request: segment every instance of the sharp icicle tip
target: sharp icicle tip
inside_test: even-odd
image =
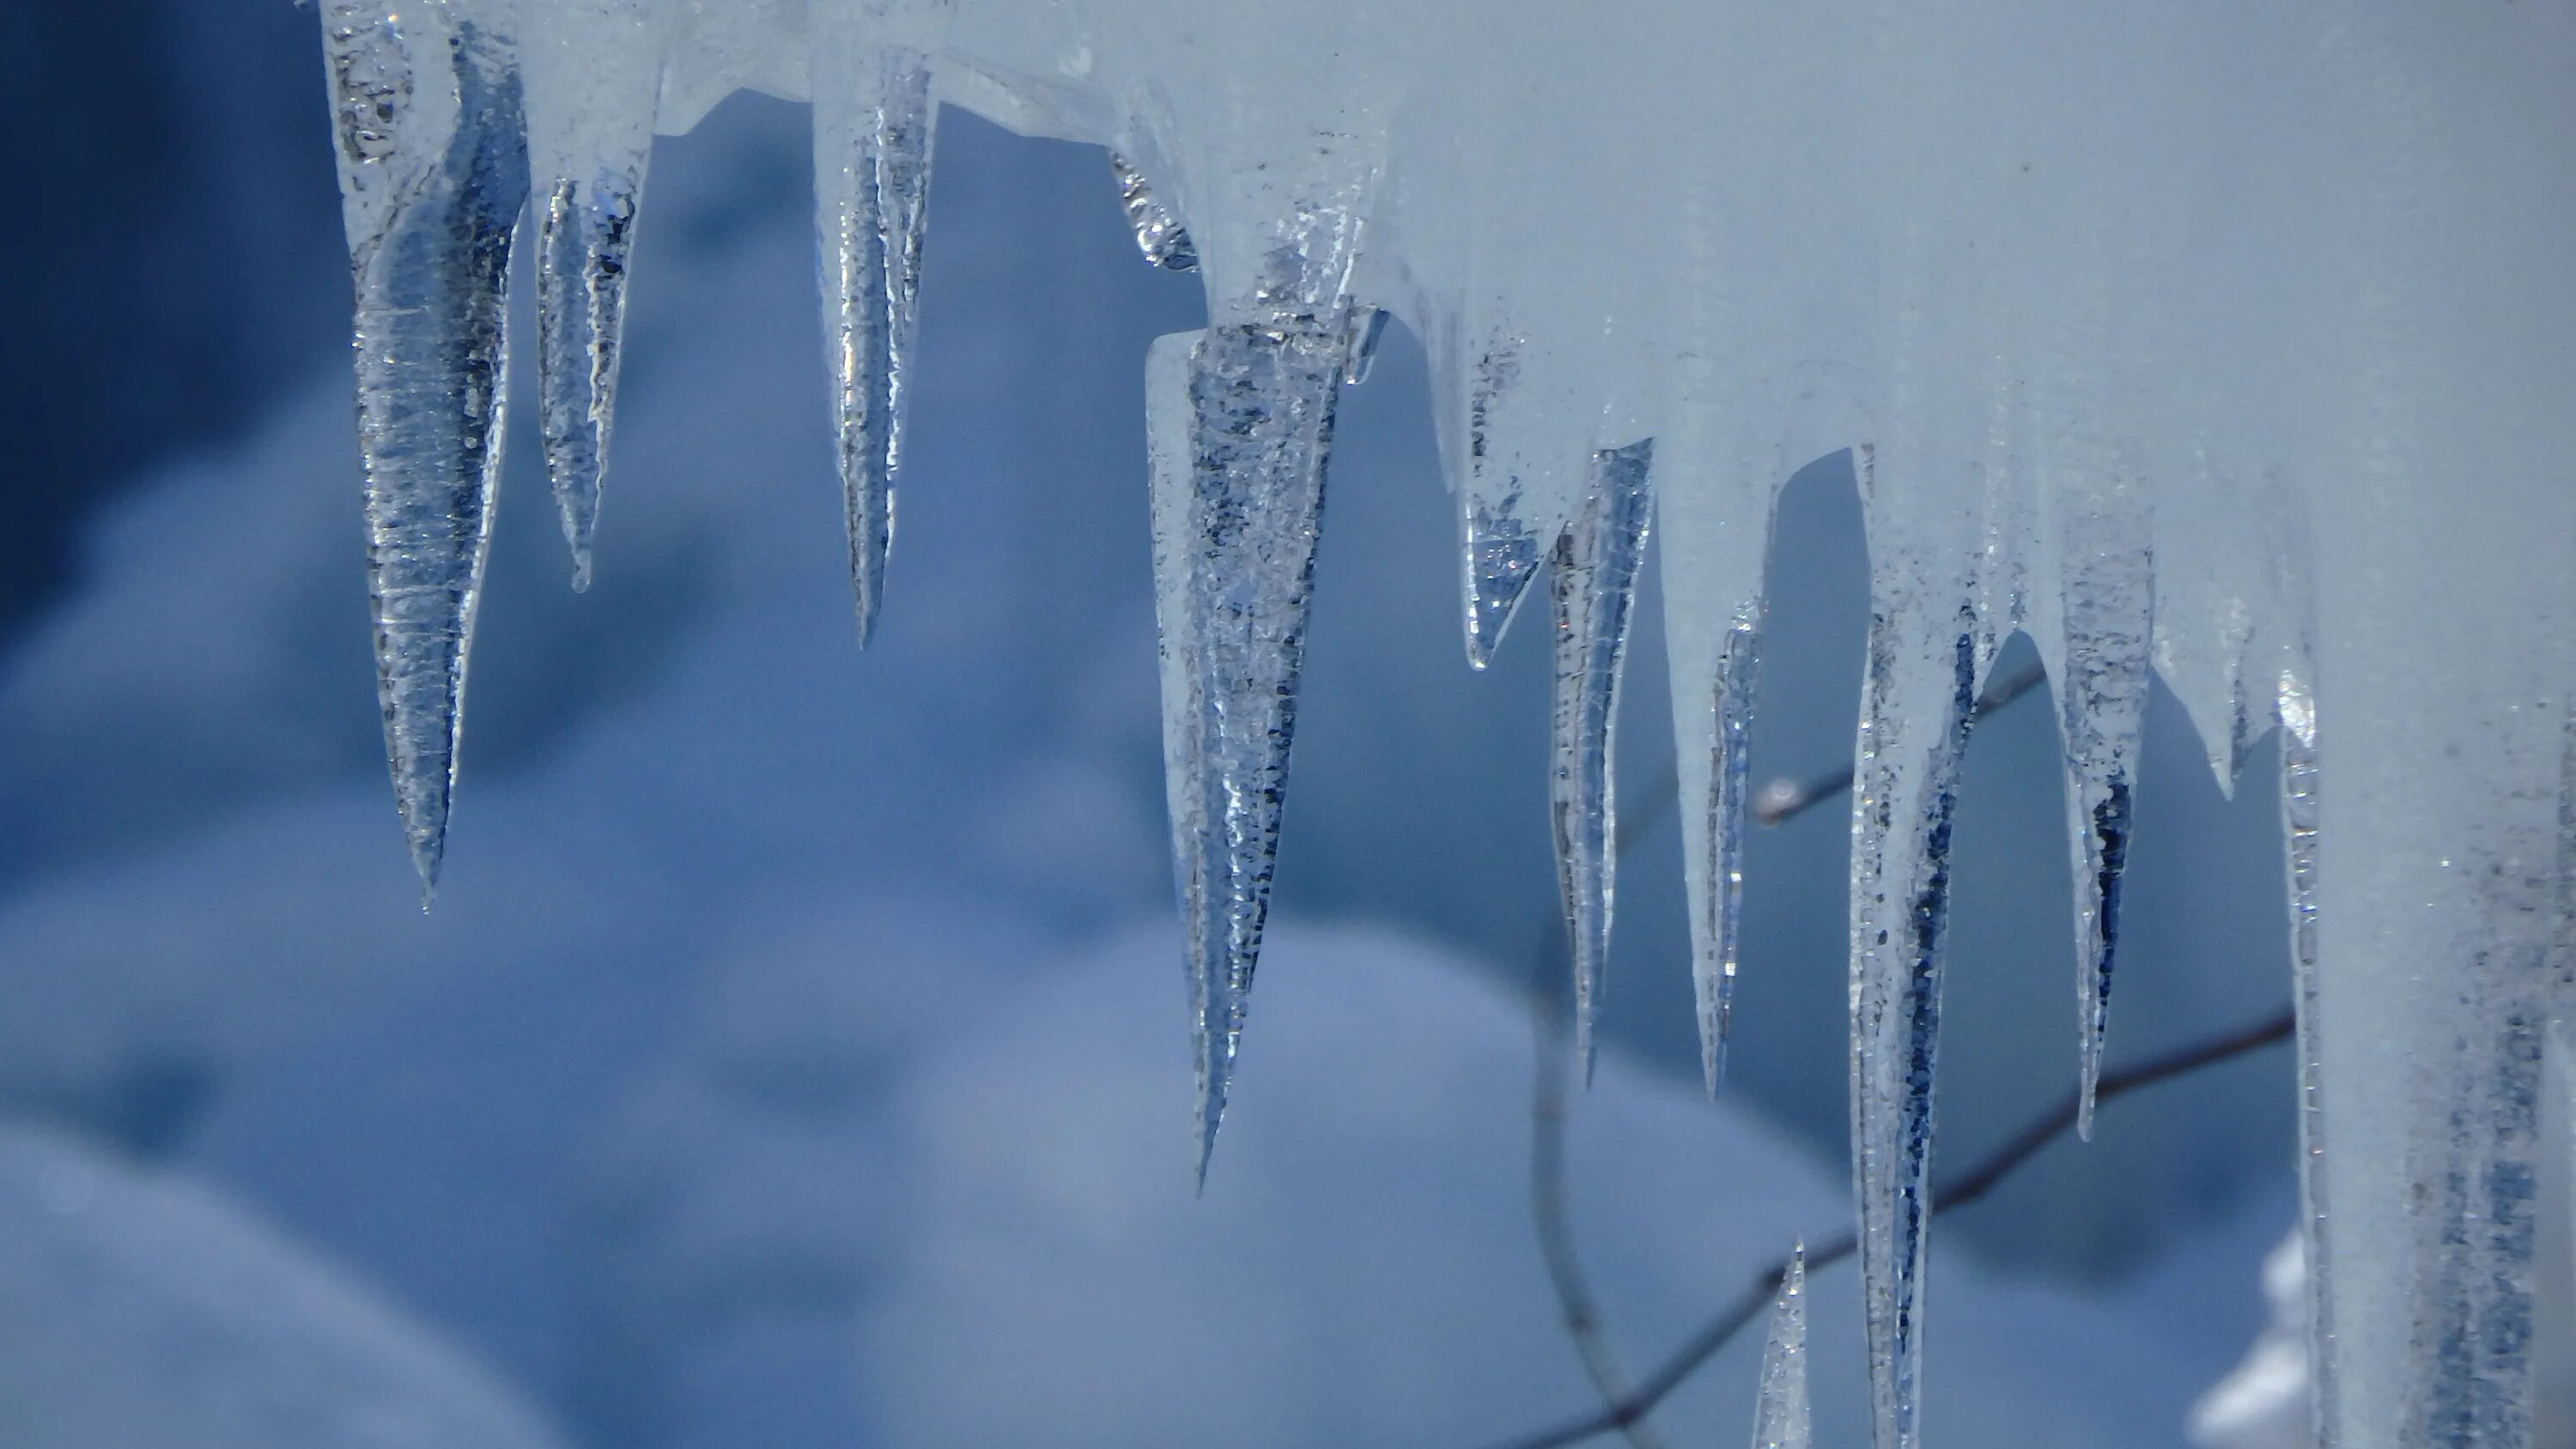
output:
[[[1775,1299],[1760,1370],[1753,1449],[1812,1449],[1811,1415],[1806,1358],[1806,1284],[1803,1241],[1794,1248]]]

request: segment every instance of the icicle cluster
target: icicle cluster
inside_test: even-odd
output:
[[[1155,347],[1148,385],[1171,820],[1199,1035],[1201,1171],[1225,1103],[1269,900],[1336,391],[1361,377],[1390,312],[1424,340],[1458,523],[1466,652],[1481,667],[1542,570],[1556,633],[1554,816],[1583,1050],[1590,1052],[1612,928],[1612,749],[1623,649],[1650,522],[1662,560],[1700,1024],[1712,1090],[1731,1023],[1749,738],[1774,493],[1801,463],[1855,448],[1869,521],[1872,602],[1856,760],[1851,883],[1852,1133],[1877,1445],[1915,1445],[1950,833],[1973,703],[2007,637],[2027,631],[2054,681],[2067,775],[2079,1082],[2100,1070],[2150,671],[2191,710],[2223,787],[2277,722],[2294,950],[2317,1426],[2325,1443],[2522,1443],[2527,1435],[2537,1067],[2570,975],[2571,545],[2576,545],[2576,311],[2564,265],[2576,232],[2576,7],[2564,0],[2460,8],[2371,0],[2257,10],[2219,0],[2077,8],[2031,0],[1828,1],[1789,7],[1673,0],[1588,9],[1389,0],[506,0],[325,0],[324,31],[355,284],[358,387],[380,680],[398,801],[416,865],[434,882],[455,779],[465,674],[502,436],[509,256],[524,212],[538,224],[543,439],[580,585],[598,524],[648,145],[745,85],[812,101],[828,366],[862,639],[884,604],[935,119],[944,100],[1026,132],[1102,143],[1146,260],[1205,280],[1209,326]]]

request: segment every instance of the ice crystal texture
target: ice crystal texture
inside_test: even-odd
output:
[[[1465,648],[1481,665],[1541,572],[1550,574],[1560,682],[1554,800],[1570,941],[1587,1014],[1608,952],[1615,685],[1650,512],[1659,551],[1703,1054],[1718,1082],[1737,973],[1745,772],[1775,490],[1802,463],[1846,447],[1860,460],[1872,561],[1849,878],[1853,1162],[1876,1444],[1916,1445],[1950,834],[1974,703],[2005,640],[2026,631],[2049,668],[2065,752],[2079,1084],[2103,1060],[2150,669],[2189,709],[2224,787],[2261,733],[2280,725],[2316,1425],[2343,1445],[2526,1442],[2539,1061],[2567,1001],[2569,684],[2576,631],[2576,302],[2563,277],[2576,226],[2576,4],[2064,7],[2028,0],[1774,6],[1670,0],[1603,8],[1318,0],[1290,8],[1159,0],[326,0],[322,16],[357,301],[357,372],[380,683],[399,808],[425,881],[443,847],[501,430],[510,247],[532,193],[539,228],[543,435],[580,573],[597,523],[649,130],[683,130],[741,86],[814,102],[824,327],[862,635],[883,608],[936,115],[948,101],[1023,132],[1102,144],[1145,257],[1205,282],[1208,329],[1155,351],[1149,389],[1173,843],[1199,1037],[1201,1166],[1223,1108],[1270,896],[1333,406],[1391,314],[1425,342],[1444,468],[1457,502]]]
[[[1812,1441],[1806,1358],[1806,1285],[1803,1243],[1792,1253],[1775,1300],[1761,1365],[1753,1449],[1810,1449]]]

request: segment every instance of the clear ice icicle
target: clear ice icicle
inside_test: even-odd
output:
[[[929,53],[912,45],[886,43],[879,8],[848,3],[815,20],[814,97],[818,244],[824,284],[825,327],[859,636],[865,643],[877,618],[894,523],[895,486],[914,326],[935,114],[931,101]]]
[[[334,3],[325,12],[325,45],[355,292],[354,341],[376,657],[390,764],[411,855],[427,889],[435,888],[455,780],[468,652],[481,587],[502,441],[509,258],[528,189],[521,92],[508,38],[480,26],[454,6]]]
[[[1898,565],[1875,581],[1854,786],[1851,905],[1852,1114],[1855,1191],[1877,1449],[1915,1449],[1933,1133],[1932,1084],[1938,1045],[1941,976],[1949,890],[1949,846],[1958,780],[1980,664],[1975,618],[1962,604],[1942,605],[1926,570]]]
[[[652,143],[667,17],[664,0],[555,0],[528,8],[522,36],[531,173],[541,188],[538,337],[542,430],[553,490],[574,563],[573,588],[586,590],[613,420],[633,237]]]
[[[1327,317],[1277,316],[1256,324],[1220,323],[1199,334],[1163,338],[1149,359],[1148,402],[1167,763],[1176,885],[1186,929],[1197,1076],[1198,1171],[1202,1182],[1223,1113],[1265,922],[1278,839],[1334,406],[1349,342],[1339,311]]]
[[[1577,1059],[1590,1066],[1611,930],[1615,877],[1615,731],[1620,681],[1634,595],[1652,516],[1652,439],[1596,452],[1591,465],[1591,487],[1578,512],[1560,534],[1551,558],[1551,589],[1556,636],[1553,696],[1551,804],[1560,883],[1573,963]]]
[[[1657,490],[1657,547],[1662,559],[1663,611],[1693,958],[1692,971],[1705,1085],[1713,1095],[1722,1079],[1738,961],[1738,920],[1748,808],[1751,725],[1777,483],[1772,469],[1713,442],[1714,428],[1704,408],[1682,409],[1673,432],[1657,442],[1668,485]]]
[[[1194,271],[1198,266],[1198,255],[1190,235],[1155,192],[1145,175],[1122,155],[1114,151],[1109,156],[1124,212],[1143,257],[1151,266],[1174,271]]]
[[[1805,1282],[1802,1242],[1793,1251],[1774,1304],[1760,1371],[1753,1449],[1809,1449],[1812,1441],[1806,1358]]]
[[[1562,520],[1530,517],[1522,508],[1525,490],[1503,428],[1522,384],[1524,341],[1504,328],[1497,326],[1465,331],[1461,346],[1452,349],[1443,368],[1463,417],[1451,434],[1461,456],[1450,459],[1460,516],[1464,637],[1471,667],[1485,669],[1538,571],[1545,550]]]
[[[2083,510],[2066,523],[2059,613],[2062,629],[2058,694],[2072,854],[2080,1044],[2079,1135],[2089,1141],[2117,946],[2122,878],[2129,846],[2133,792],[2149,690],[2154,620],[2153,554],[2144,512],[2119,500],[2107,500],[2103,508]]]

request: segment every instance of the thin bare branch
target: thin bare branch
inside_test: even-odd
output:
[[[1618,1405],[1632,1396],[1631,1380],[1607,1334],[1576,1249],[1566,1194],[1566,1141],[1568,1065],[1571,1053],[1561,960],[1547,947],[1556,932],[1553,920],[1536,956],[1537,970],[1531,984],[1534,1032],[1530,1165],[1531,1212],[1541,1256],[1559,1304],[1561,1322],[1603,1404]],[[1641,1413],[1616,1425],[1633,1449],[1663,1449],[1663,1442]]]
[[[1612,1397],[1601,1411],[1522,1438],[1505,1441],[1506,1449],[1557,1449],[1636,1424],[1761,1313],[1775,1295],[1788,1266],[1785,1259],[1765,1269],[1747,1289],[1626,1395]],[[2258,1023],[2194,1043],[2103,1076],[2097,1086],[2096,1103],[2105,1103],[2134,1091],[2288,1040],[2295,1031],[2294,1013],[2287,1009]],[[1934,1189],[1934,1213],[1942,1214],[1980,1199],[2053,1140],[2073,1129],[2079,1111],[2078,1095],[2072,1090],[2053,1108],[1953,1180]],[[1856,1245],[1848,1232],[1807,1250],[1810,1273],[1851,1255]]]
[[[1854,778],[1853,768],[1847,764],[1840,769],[1801,782],[1785,777],[1776,778],[1765,785],[1750,804],[1753,815],[1764,826],[1777,826],[1850,789]],[[1974,703],[1974,717],[1981,718],[2021,698],[2046,680],[2044,668],[2035,661],[2010,675],[1992,682]]]

